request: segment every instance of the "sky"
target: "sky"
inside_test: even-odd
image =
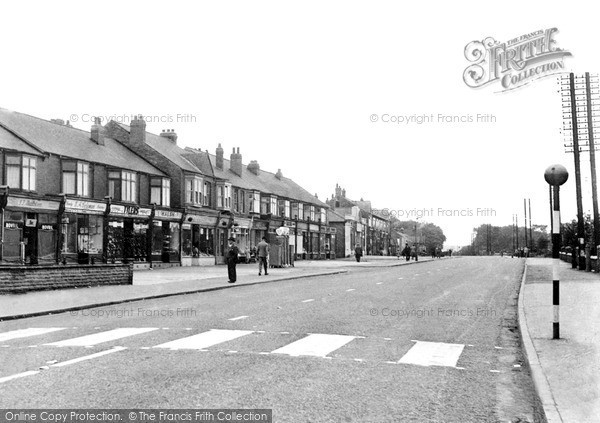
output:
[[[374,208],[389,210],[401,219],[417,217],[440,226],[447,237],[446,247],[469,244],[473,228],[481,224],[510,225],[515,213],[523,224],[523,198],[531,199],[533,224],[549,225],[548,187],[543,177],[545,168],[556,163],[565,165],[571,176],[561,190],[563,221],[576,216],[573,156],[563,151],[561,100],[555,76],[541,79],[516,90],[502,93],[500,84],[473,89],[463,82],[463,71],[470,64],[465,57],[465,45],[490,36],[502,42],[542,29],[557,28],[556,45],[572,54],[564,60],[567,72],[598,72],[600,63],[595,33],[596,19],[585,2],[513,1],[486,4],[482,2],[312,1],[234,1],[202,2],[106,1],[95,3],[57,0],[52,2],[28,1],[2,3],[0,18],[3,63],[0,67],[0,107],[48,119],[61,118],[82,129],[90,129],[92,116],[121,119],[126,124],[133,114],[146,115],[148,131],[176,130],[179,145],[214,151],[220,142],[227,155],[238,146],[245,163],[256,159],[263,170],[281,171],[324,201],[340,183],[350,198],[370,200]],[[583,211],[592,210],[588,154],[582,155]],[[391,122],[396,116],[433,116],[430,122]],[[488,116],[489,122],[477,122],[477,114]]]

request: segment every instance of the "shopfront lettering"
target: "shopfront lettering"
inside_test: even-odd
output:
[[[71,200],[67,199],[65,205],[65,212],[73,212],[82,211],[96,213],[104,213],[106,209],[106,204],[102,203],[86,201],[75,200]]]
[[[34,209],[53,210],[58,210],[61,203],[52,201],[23,198],[15,197],[8,197],[7,203],[7,207],[13,207]]]

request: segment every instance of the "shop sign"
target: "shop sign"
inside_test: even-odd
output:
[[[174,220],[181,220],[183,216],[182,212],[178,212],[167,210],[155,210],[155,218],[169,219]]]
[[[260,230],[266,230],[267,228],[267,226],[265,222],[259,222],[255,221],[253,224],[253,229]]]
[[[75,200],[71,199],[67,199],[65,205],[65,212],[85,212],[95,214],[104,214],[106,207],[106,203],[87,201]]]
[[[195,224],[206,226],[213,227],[215,226],[217,222],[216,217],[212,216],[204,216],[193,214],[188,214],[187,216],[186,214],[184,221],[194,224]]]
[[[276,229],[276,234],[280,236],[289,236],[289,228],[283,226]]]
[[[135,205],[111,205],[110,212],[111,215],[117,215],[127,217],[149,217],[151,213],[151,209],[145,209]]]
[[[55,228],[53,224],[41,224],[39,229],[41,230],[48,231],[53,231]]]
[[[53,201],[33,199],[27,198],[11,197],[9,196],[7,200],[7,207],[13,207],[33,209],[52,210],[58,210],[61,203]]]
[[[36,227],[37,225],[37,219],[26,219],[25,222],[25,226],[28,227]]]
[[[317,225],[310,224],[310,231],[314,232],[318,232],[319,230],[319,226]]]
[[[22,227],[22,222],[5,222],[5,228],[8,229],[21,229]]]

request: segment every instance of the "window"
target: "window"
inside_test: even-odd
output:
[[[203,205],[206,206],[210,206],[211,194],[211,184],[208,182],[204,182],[203,199]]]
[[[304,220],[304,205],[302,203],[298,203],[298,219],[300,220]]]
[[[260,212],[260,207],[261,201],[259,192],[254,191],[251,195],[252,195],[250,209],[251,212],[258,213]]]
[[[311,204],[310,209],[310,215],[311,221],[315,221],[315,206],[312,206]]]
[[[35,191],[36,187],[36,158],[29,156],[7,155],[5,160],[6,168],[6,185],[12,188]]]
[[[62,193],[81,196],[89,196],[89,164],[84,162],[66,161],[62,163]]]
[[[291,206],[291,217],[294,218],[299,218],[298,207],[298,203],[294,202]]]
[[[116,200],[136,202],[137,198],[137,173],[126,171],[109,171],[108,176],[109,181],[108,190],[108,195]]]
[[[203,191],[202,193],[203,186],[202,179],[197,177],[187,178],[185,183],[186,191],[186,202],[190,204],[198,205],[199,206],[203,205]]]
[[[224,188],[225,188],[225,198],[224,196],[225,202],[225,208],[230,209],[231,207],[231,185],[226,184]]]
[[[320,219],[322,223],[326,223],[326,212],[325,208],[320,208]]]
[[[278,203],[278,216],[286,218],[290,218],[290,201],[288,200],[279,200]]]
[[[275,215],[277,214],[278,203],[277,202],[277,197],[273,196],[270,197],[269,211],[268,213]]]
[[[304,218],[308,220],[309,219],[311,218],[311,206],[307,204],[305,204],[304,207]]]
[[[223,185],[219,185],[218,187],[217,185],[217,207],[218,207],[222,208],[224,205],[224,187]]]
[[[269,197],[265,196],[261,196],[260,203],[260,213],[263,214],[268,214],[269,212]]]
[[[159,205],[166,206],[170,206],[170,180],[166,178],[151,178],[151,184],[150,203],[155,203]]]

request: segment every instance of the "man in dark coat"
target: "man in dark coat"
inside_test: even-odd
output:
[[[355,251],[355,257],[357,262],[360,262],[361,256],[362,258],[363,253],[362,246],[361,248],[360,244],[356,244]]]
[[[235,283],[237,278],[236,271],[236,266],[238,259],[239,250],[235,242],[235,238],[231,237],[228,239],[229,243],[229,247],[226,258],[228,269],[229,283]]]
[[[403,254],[406,258],[406,261],[409,261],[411,256],[411,248],[407,242],[405,245],[403,252]]]

